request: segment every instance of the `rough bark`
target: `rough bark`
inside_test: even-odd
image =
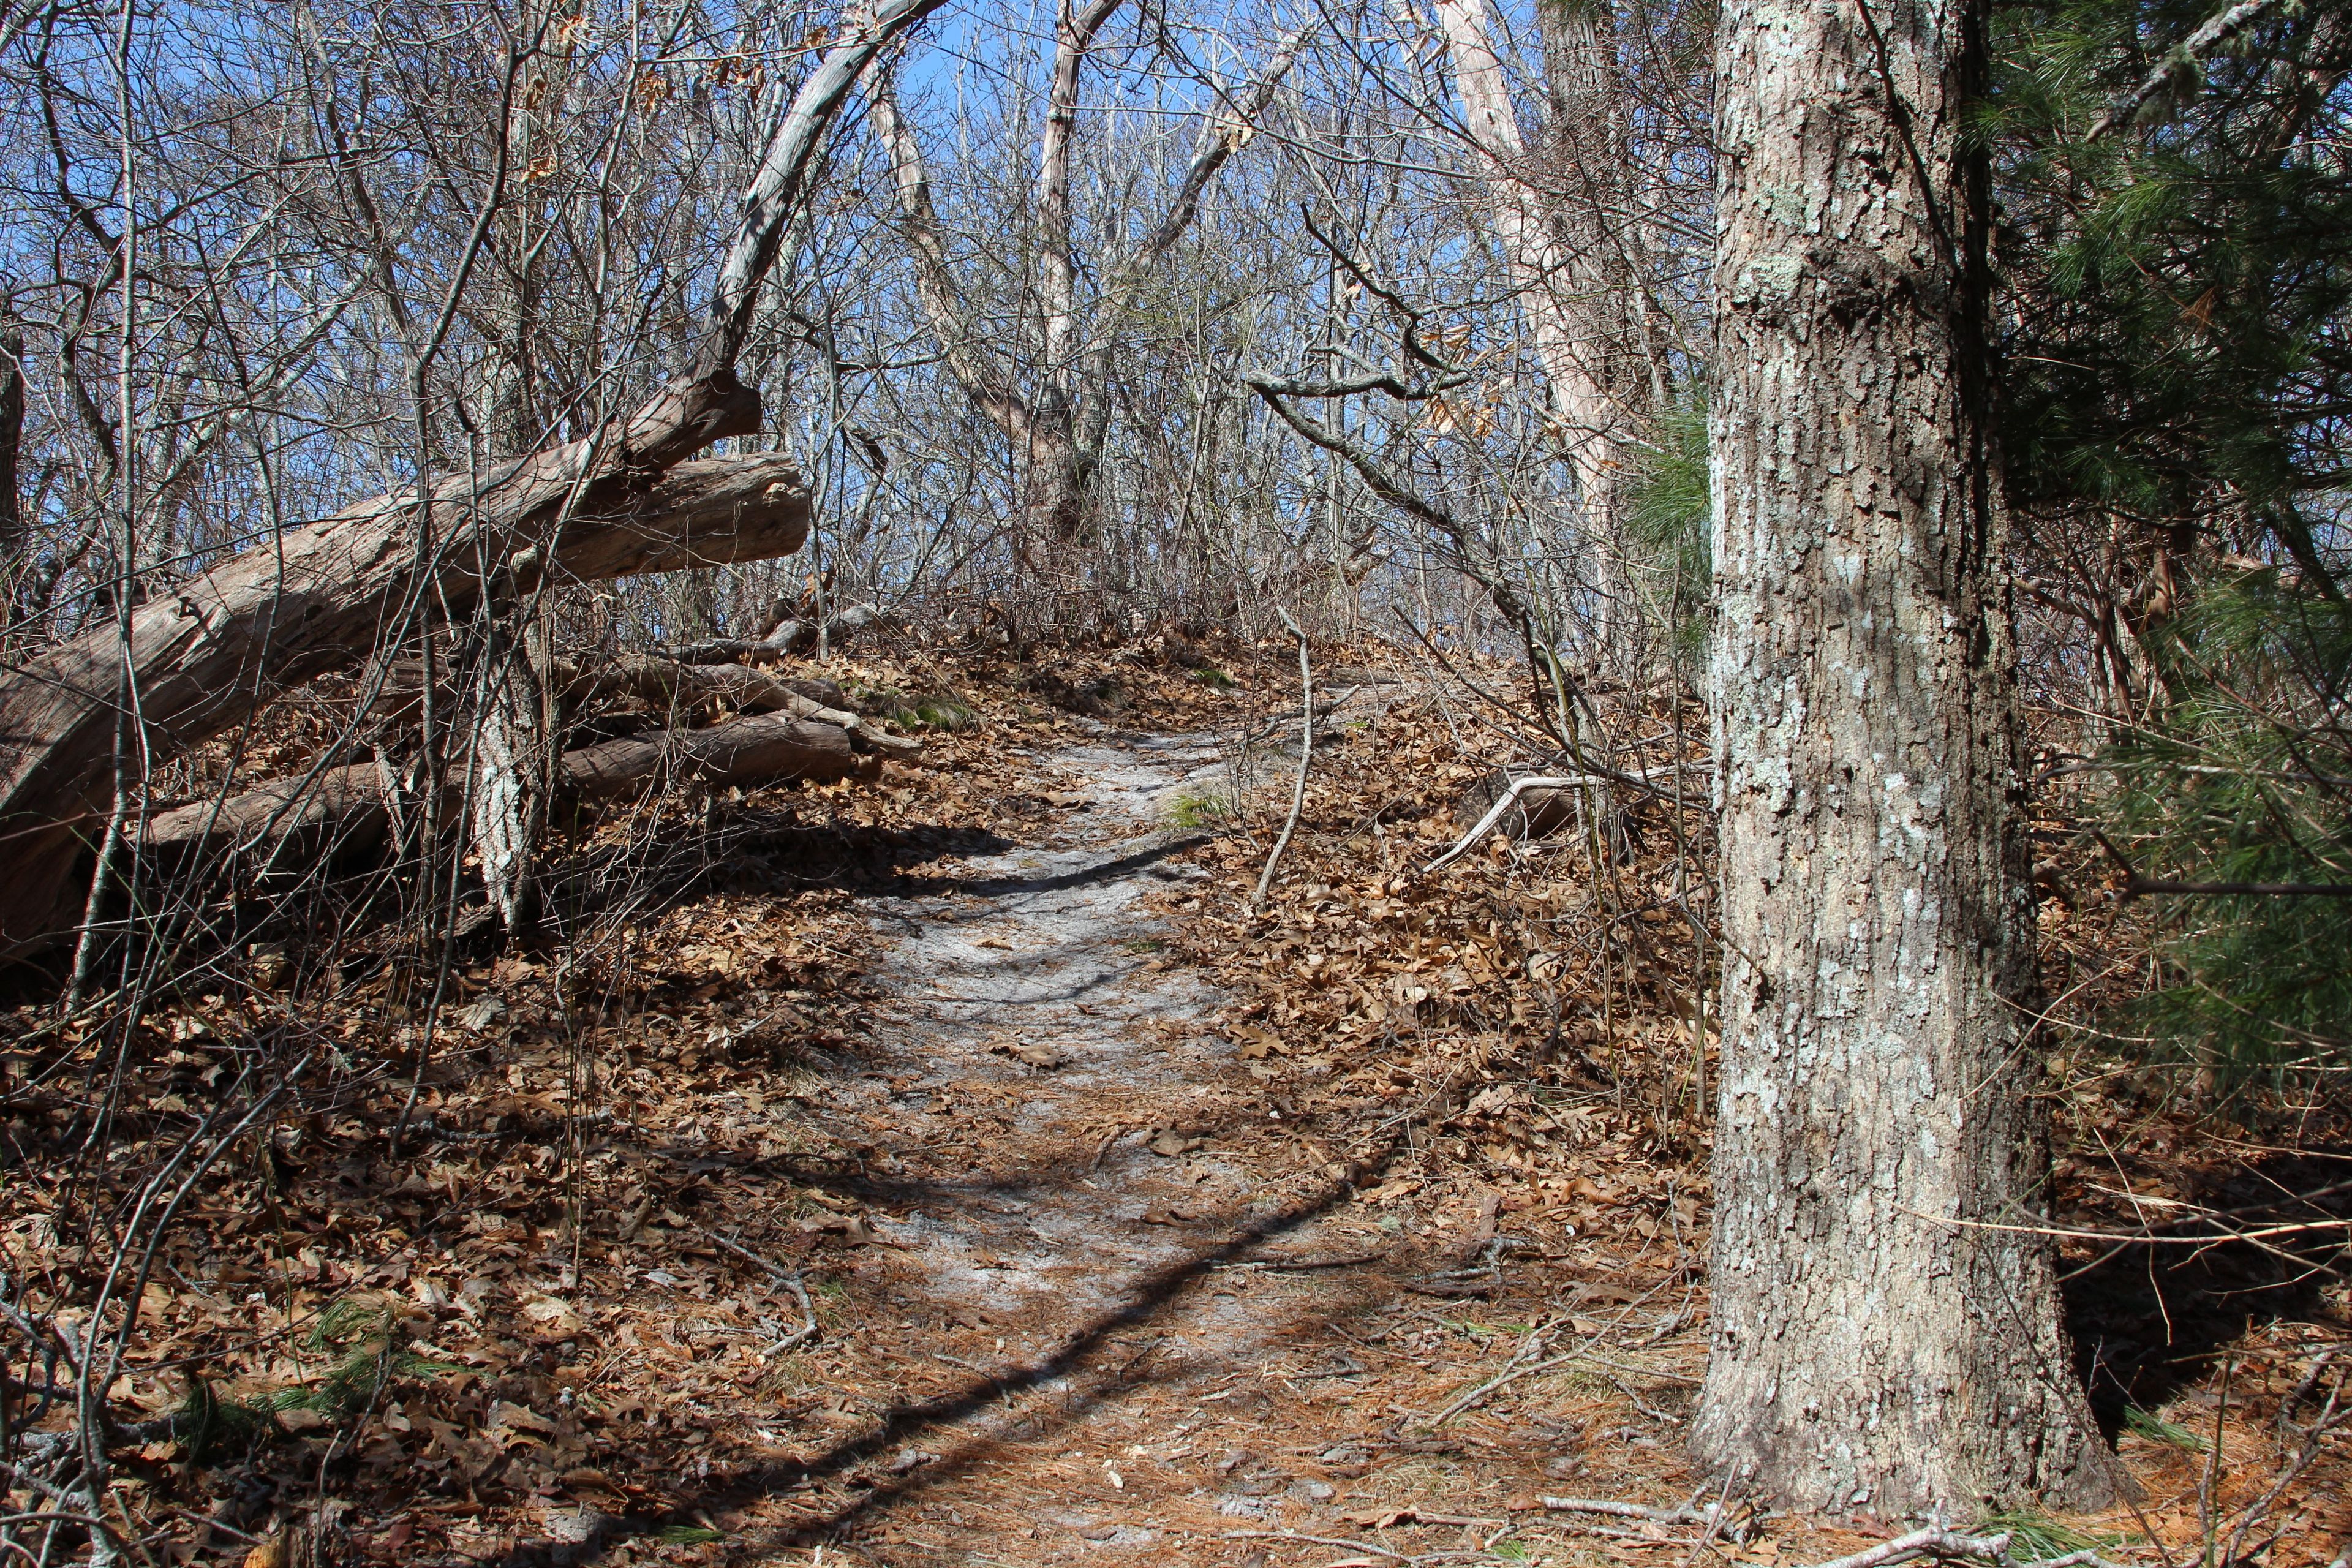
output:
[[[469,826],[487,895],[509,938],[528,937],[537,928],[539,910],[534,863],[545,816],[546,734],[541,684],[523,649],[511,647],[486,659],[467,777]]]
[[[371,854],[386,841],[392,819],[388,803],[396,797],[414,802],[417,784],[371,763],[325,770],[315,776],[277,781],[226,799],[197,802],[156,814],[142,849],[165,874],[180,874],[203,862],[224,864],[232,857],[253,866],[309,871],[331,860]],[[877,776],[882,758],[857,752],[849,731],[780,712],[749,717],[698,731],[667,731],[610,741],[568,752],[558,761],[559,789],[574,798],[606,802],[648,794],[673,783],[694,780],[719,787]]]
[[[1903,1512],[2029,1501],[2089,1508],[2114,1496],[2117,1476],[2072,1369],[2048,1241],[2027,1229],[2045,1217],[2047,1155],[2030,1005],[2032,924],[2018,804],[2010,605],[1988,444],[1983,171],[1962,152],[1962,108],[1980,78],[1982,19],[1968,0],[1875,0],[1867,10],[1795,0],[1734,0],[1720,19],[1714,468],[1720,619],[1715,656],[1724,947],[1710,1361],[1691,1442],[1701,1461],[1800,1505]]]
[[[159,763],[243,721],[278,691],[365,658],[386,630],[423,604],[460,614],[480,595],[526,588],[548,568],[586,580],[790,553],[805,539],[809,500],[790,461],[773,455],[676,464],[675,452],[747,429],[757,403],[740,390],[677,408],[658,425],[640,415],[647,439],[608,443],[677,466],[649,488],[611,452],[583,440],[511,464],[478,487],[450,481],[436,492],[431,569],[417,572],[414,501],[378,497],[239,556],[135,612],[128,648],[144,755]],[[0,888],[0,955],[49,946],[74,923],[71,868],[100,808],[115,739],[115,700],[126,652],[111,626],[56,647],[0,679],[0,826],[24,874]]]

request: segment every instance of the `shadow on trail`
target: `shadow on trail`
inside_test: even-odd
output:
[[[918,893],[958,892],[983,898],[994,898],[1062,890],[1110,881],[1212,841],[1211,834],[1198,834],[1150,845],[1119,857],[1066,872],[1040,877],[999,877],[973,879],[951,878],[905,879],[902,885],[912,887]]]
[[[1118,1331],[1148,1324],[1199,1278],[1321,1215],[1349,1194],[1355,1184],[1389,1156],[1394,1139],[1302,1197],[1265,1216],[1236,1226],[1223,1242],[1143,1274],[1122,1304],[1066,1335],[1059,1348],[1027,1364],[973,1380],[957,1390],[890,1410],[877,1432],[838,1443],[805,1462],[767,1466],[713,1479],[704,1490],[673,1510],[607,1519],[591,1540],[582,1543],[521,1542],[496,1562],[499,1568],[541,1568],[593,1563],[617,1543],[696,1521],[712,1510],[736,1508],[854,1472],[881,1453],[933,1431],[950,1427],[1015,1394],[1098,1369],[1108,1373],[1093,1388],[1066,1396],[1051,1419],[1064,1425],[1139,1382],[1130,1375],[1158,1345],[1145,1346],[1120,1365],[1103,1367]],[[940,1455],[905,1475],[881,1478],[868,1490],[790,1526],[761,1530],[756,1544],[768,1551],[815,1545],[864,1517],[961,1474],[997,1445],[994,1435],[972,1434],[955,1455]],[[1024,1417],[1034,1432],[1035,1414]]]

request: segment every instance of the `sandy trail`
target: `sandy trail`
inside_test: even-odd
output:
[[[1142,1222],[1147,1210],[1199,1207],[1201,1170],[1171,1173],[1168,1161],[1133,1146],[1154,1129],[1132,1124],[1145,1097],[1156,1101],[1231,1048],[1197,1027],[1219,998],[1194,975],[1155,960],[1161,922],[1142,908],[1148,894],[1206,876],[1169,858],[1192,840],[1166,822],[1174,801],[1216,757],[1187,739],[1149,738],[1067,748],[1038,762],[1074,797],[1057,841],[967,862],[960,893],[899,903],[881,922],[898,936],[876,978],[891,991],[881,1060],[925,1073],[898,1092],[902,1104],[950,1090],[992,1089],[1018,1100],[1000,1148],[981,1151],[961,1184],[995,1205],[923,1210],[896,1237],[915,1249],[929,1293],[1014,1312],[1030,1306],[1063,1314],[1099,1312],[1122,1298],[1127,1279],[1181,1256],[1182,1239]]]
[[[1193,839],[1170,823],[1174,803],[1222,781],[1214,746],[1197,738],[1124,736],[1109,732],[1036,758],[1036,772],[1066,806],[1050,839],[963,863],[949,889],[883,904],[877,920],[892,942],[874,977],[888,994],[862,1078],[842,1083],[838,1110],[877,1130],[877,1182],[895,1199],[874,1228],[893,1247],[890,1308],[911,1349],[953,1333],[960,1353],[929,1350],[937,1375],[900,1380],[899,1402],[803,1481],[744,1515],[752,1561],[803,1562],[818,1546],[887,1563],[1263,1563],[1266,1541],[1234,1531],[1327,1528],[1355,1449],[1354,1383],[1367,1369],[1324,1324],[1335,1316],[1376,1310],[1395,1287],[1377,1268],[1391,1240],[1319,1159],[1301,1158],[1231,1043],[1208,1027],[1216,991],[1158,953],[1183,889],[1207,875],[1173,858]],[[1145,907],[1152,893],[1180,889],[1171,918]]]

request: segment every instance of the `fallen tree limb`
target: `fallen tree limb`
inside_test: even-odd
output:
[[[1602,785],[1629,784],[1654,790],[1654,781],[1677,772],[1674,764],[1633,774],[1612,772],[1568,775],[1528,776],[1517,778],[1496,798],[1485,815],[1451,847],[1423,867],[1419,875],[1431,875],[1467,852],[1510,811],[1522,795],[1531,793],[1546,797],[1558,791]]]
[[[73,868],[101,812],[123,687],[134,693],[141,747],[158,763],[241,722],[278,693],[325,672],[360,663],[405,607],[425,600],[460,614],[484,595],[522,592],[551,569],[582,580],[762,558],[796,551],[807,533],[809,500],[793,466],[776,455],[679,463],[658,481],[640,489],[585,441],[520,461],[480,487],[444,484],[434,501],[434,531],[440,542],[423,572],[415,562],[416,509],[412,497],[377,497],[234,559],[137,610],[127,649],[111,626],[60,645],[0,679],[0,830],[21,873],[0,887],[0,955],[51,946],[73,928],[83,892]],[[740,401],[715,405],[688,440],[742,432]],[[565,521],[566,500],[585,490],[593,505]]]
[[[420,484],[414,492],[362,501],[321,521],[289,531],[136,610],[128,622],[73,638],[0,678],[0,835],[14,874],[0,889],[0,958],[27,957],[60,944],[76,928],[90,884],[79,867],[121,803],[111,783],[117,752],[148,769],[240,722],[278,692],[364,656],[385,633],[424,633],[433,614],[467,609],[485,593],[526,589],[551,568],[591,578],[789,553],[805,534],[807,497],[786,459],[772,455],[689,465],[685,460],[722,437],[753,435],[761,427],[760,398],[734,372],[765,280],[800,204],[806,174],[836,113],[867,65],[945,0],[882,0],[826,49],[769,136],[685,374],[593,434],[481,471]]]
[[[923,749],[919,741],[888,733],[854,713],[819,700],[793,683],[743,665],[698,665],[658,658],[631,658],[588,668],[560,668],[557,672],[567,700],[577,700],[603,692],[624,691],[657,705],[715,700],[743,714],[779,711],[849,731],[872,748],[902,761],[918,761]]]
[[[158,813],[151,821],[144,849],[167,874],[230,858],[310,870],[325,858],[369,853],[386,841],[399,798],[415,800],[415,780],[391,776],[373,763],[360,763],[263,785],[224,801],[203,801]],[[755,786],[797,780],[818,782],[878,775],[880,757],[858,752],[848,731],[788,713],[755,715],[698,731],[667,731],[609,741],[565,752],[560,762],[561,785],[576,799],[609,801],[647,795],[674,783],[693,780],[715,786]]]
[[[746,660],[759,666],[814,653],[822,639],[836,645],[883,619],[882,613],[872,605],[853,605],[821,623],[786,614],[758,638],[712,638],[677,647],[671,655],[680,662],[694,665],[714,665]]]
[[[1818,1568],[1873,1568],[1917,1556],[1928,1556],[1940,1560],[1970,1561],[2000,1563],[2008,1562],[2007,1552],[2011,1537],[2007,1531],[1979,1538],[1931,1527],[1890,1540],[1859,1552],[1822,1564]]]
[[[823,781],[852,776],[878,777],[880,757],[857,753],[848,731],[782,712],[751,717],[698,731],[667,731],[610,741],[563,754],[562,770],[567,786],[585,799],[606,800],[633,796],[670,783],[691,779],[715,786],[751,785],[795,780]]]
[[[1286,822],[1268,857],[1248,905],[1254,915],[1265,898],[1280,861],[1302,815],[1307,779],[1312,762],[1315,717],[1308,638],[1286,608],[1276,605],[1277,615],[1297,640],[1302,697],[1301,748],[1293,797]]]

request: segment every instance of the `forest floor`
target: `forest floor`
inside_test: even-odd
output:
[[[485,958],[458,973],[437,1042],[386,981],[188,991],[147,1022],[156,1049],[131,1091],[131,1160],[256,1040],[307,1032],[338,1050],[338,1075],[197,1193],[142,1303],[149,1326],[117,1395],[157,1414],[205,1405],[208,1428],[123,1457],[125,1510],[170,1561],[373,1562],[1313,1565],[1470,1562],[1801,1564],[1865,1548],[1905,1527],[1866,1515],[1783,1517],[1700,1491],[1681,1444],[1706,1342],[1705,1085],[1703,799],[1654,801],[1603,878],[1574,870],[1576,849],[1496,846],[1434,878],[1416,870],[1459,831],[1454,798],[1479,771],[1476,729],[1421,671],[1339,670],[1327,679],[1307,822],[1265,910],[1249,894],[1287,796],[1299,715],[1272,660],[1239,685],[1114,665],[1055,679],[1061,711],[977,668],[954,673],[983,722],[933,736],[934,768],[866,785],[772,793],[631,841],[636,903],[552,959]],[[2074,1242],[2075,1330],[2143,1500],[2100,1519],[2005,1521],[2043,1546],[2174,1568],[2234,1552],[2289,1568],[2328,1563],[2352,1535],[2352,1434],[2299,1447],[2352,1343],[2341,1273],[2246,1248],[2094,1250]],[[2088,1058],[2073,1068],[2060,1124],[2070,1224],[2111,1223],[2123,1206],[2323,1187],[2352,1152],[2338,1124],[2306,1110],[2295,1141],[2193,1123],[2176,1100]],[[41,1130],[72,1126],[71,1097],[34,1094],[70,1038],[16,1055],[6,1266],[68,1289],[103,1261],[71,1226],[79,1184]],[[1705,744],[1679,713],[1631,715],[1669,765]],[[1721,1512],[1654,1520],[1551,1506],[1567,1498]],[[944,684],[935,669],[861,672],[869,689]],[[2075,956],[2063,911],[2050,921],[2053,963]]]

